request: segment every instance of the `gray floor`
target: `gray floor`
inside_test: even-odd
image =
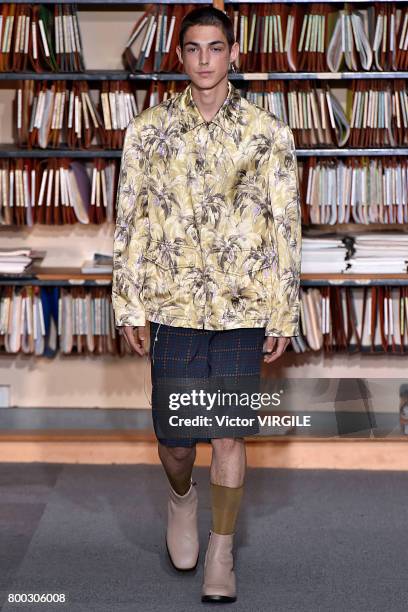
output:
[[[0,605],[4,612],[18,610],[88,612],[168,611],[183,612],[219,608],[200,601],[203,559],[210,520],[209,494],[206,468],[194,468],[200,500],[200,527],[201,555],[196,573],[180,576],[169,564],[163,547],[165,519],[166,481],[160,466],[114,466],[26,464],[0,464]],[[317,612],[395,612],[407,610],[407,542],[408,473],[397,472],[249,469],[243,506],[239,519],[236,559],[238,602],[220,608],[236,611]],[[65,593],[67,604],[12,604],[7,602],[8,593]]]

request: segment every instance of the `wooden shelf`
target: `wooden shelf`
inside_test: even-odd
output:
[[[387,232],[388,231],[398,231],[401,233],[408,233],[408,223],[396,224],[398,223],[386,224],[378,223],[362,224],[350,222],[351,223],[337,223],[332,225],[326,224],[306,224],[302,223],[303,236],[307,238],[310,233],[310,237],[319,236],[323,234],[338,233],[342,234],[347,233],[367,233],[375,231]]]
[[[93,70],[86,70],[82,72],[40,72],[42,73],[28,71],[20,72],[0,72],[0,81],[36,80],[77,80],[96,81],[119,80],[128,80],[129,78],[130,72],[126,70],[110,70],[97,69]]]
[[[28,277],[8,276],[0,276],[0,285],[54,285],[97,284],[102,284],[106,285],[111,283],[112,278],[112,274],[82,274],[80,268],[41,267],[33,269],[32,276]],[[378,273],[363,274],[337,273],[306,273],[301,275],[301,284],[307,286],[338,284],[351,285],[360,285],[364,284],[373,285],[396,284],[408,285],[408,273],[386,273],[382,274]]]
[[[310,273],[301,275],[301,286],[325,286],[329,285],[358,286],[375,286],[392,285],[397,286],[404,285],[408,285],[408,273],[387,273],[381,274],[371,273],[367,274],[357,273]]]
[[[15,144],[7,143],[0,144],[0,158],[86,158],[90,158],[94,157],[103,158],[121,158],[122,153],[122,149],[105,149],[100,147],[94,146],[85,149],[71,149],[67,147],[55,148],[48,148],[44,149],[40,148],[26,149],[28,148],[17,147]]]
[[[81,72],[46,72],[38,73],[33,71],[11,72],[0,72],[0,81],[33,80],[85,80],[90,81],[121,80],[144,81],[189,80],[188,74],[178,72],[170,72],[132,73],[127,70],[99,70],[85,70]],[[353,80],[380,79],[408,79],[408,71],[382,71],[331,72],[229,72],[227,77],[232,81],[256,81],[279,80]]]
[[[35,276],[40,280],[107,280],[111,281],[113,275],[108,273],[94,274],[85,274],[81,272],[80,268],[64,268],[42,267],[34,271]]]
[[[312,156],[323,157],[356,156],[389,156],[393,155],[400,156],[408,156],[408,148],[404,147],[388,148],[353,148],[345,147],[343,148],[312,148],[308,149],[296,148],[296,157],[308,157]]]
[[[228,72],[228,78],[232,81],[257,81],[280,80],[329,80],[336,81],[355,80],[378,79],[404,79],[408,78],[408,71],[375,71],[359,72],[355,72],[247,72],[243,73],[237,72]],[[155,80],[159,81],[176,80],[189,80],[189,76],[184,73],[174,72],[161,72],[141,73],[129,73],[129,80],[148,81]]]
[[[67,147],[55,148],[37,148],[29,149],[15,146],[15,144],[7,143],[0,144],[0,158],[90,158],[94,157],[103,158],[121,158],[122,153],[122,149],[106,149],[95,146],[85,149],[71,149]],[[296,157],[307,157],[314,156],[319,157],[360,156],[408,156],[408,147],[397,147],[393,148],[312,148],[308,149],[296,148]]]

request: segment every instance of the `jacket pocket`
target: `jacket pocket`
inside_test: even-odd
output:
[[[253,248],[236,250],[228,253],[222,250],[213,250],[210,255],[211,261],[216,271],[235,276],[245,276],[254,277],[259,271],[269,269],[274,267],[276,258],[272,247],[265,249],[257,249]]]
[[[261,320],[268,316],[271,300],[272,277],[275,264],[274,253],[272,249],[258,249],[253,248],[238,250],[229,257],[225,257],[225,252],[219,251],[213,251],[210,256],[213,282],[215,287],[214,295],[220,311],[234,313],[243,321],[257,319]]]
[[[196,249],[174,242],[165,243],[153,240],[143,255],[145,271],[144,282],[141,297],[144,302],[156,309],[163,306],[179,308],[182,304],[187,302],[191,281],[194,277],[194,270],[201,265]]]
[[[163,270],[176,272],[180,268],[193,268],[197,266],[197,251],[195,248],[173,242],[174,243],[167,242],[151,241],[143,256],[145,261],[148,261],[154,264],[159,268]]]

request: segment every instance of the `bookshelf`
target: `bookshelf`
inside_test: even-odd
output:
[[[66,359],[56,359],[54,364],[43,362],[31,375],[41,386],[44,379],[60,378],[64,385],[61,402],[66,404],[86,402],[104,407],[125,405],[130,408],[137,404],[145,407],[146,400],[140,384],[136,392],[138,401],[129,400],[134,392],[130,381],[138,377],[143,380],[145,364],[137,363],[130,357],[119,361],[101,356],[97,358],[79,357],[70,360],[69,369]],[[75,81],[84,80],[97,85],[100,81],[125,80],[138,84],[144,89],[151,81],[180,81],[188,78],[185,74],[173,72],[130,73],[130,71],[107,65],[106,69],[99,67],[76,73],[61,72],[57,73],[11,72],[0,73],[0,100],[6,105],[8,98],[7,88],[13,89],[19,80]],[[113,227],[42,226],[34,229],[0,227],[0,236],[7,241],[7,246],[18,245],[35,235],[38,246],[56,248],[57,242],[72,243],[73,251],[88,241],[96,246],[92,250],[106,250],[112,235]],[[305,71],[300,73],[278,72],[246,72],[230,73],[229,78],[239,87],[251,82],[272,80],[281,81],[301,80],[328,81],[338,87],[344,87],[351,81],[378,79],[386,80],[408,79],[408,71],[339,72],[315,72]],[[57,257],[32,279],[0,278],[0,285],[27,285],[68,287],[78,285],[87,287],[102,286],[110,288],[110,275],[81,275],[77,259],[68,267],[62,256],[58,264]],[[304,274],[301,278],[301,287],[329,287],[339,285],[350,287],[408,286],[408,275],[398,274],[335,275],[331,274]],[[58,158],[67,157],[87,160],[94,158],[120,159],[121,150],[110,150],[97,147],[79,150],[63,148],[53,149],[23,149],[5,141],[0,147],[0,158]],[[95,12],[94,33],[99,26],[100,14],[106,15],[111,11],[130,11],[133,15],[117,36],[123,43],[137,17],[136,13],[143,10],[147,3],[130,0],[101,2],[97,0],[80,1],[76,3],[79,13],[87,11],[88,24],[92,22],[92,13]],[[388,148],[297,148],[300,163],[308,157],[385,156],[407,157],[408,147]],[[393,227],[352,224],[343,227],[339,224],[334,226],[311,225],[304,228],[305,232],[316,231],[315,235],[394,229],[407,232],[408,224]],[[388,355],[375,355],[375,364],[370,363],[370,356],[364,356],[358,365],[363,373],[378,372],[377,367],[381,362],[380,376],[404,375],[403,359],[396,365],[390,366]],[[307,356],[292,355],[285,356],[287,373],[292,365],[291,360],[299,359],[298,371],[319,376],[325,363],[325,355],[312,355],[311,364],[306,364]],[[89,373],[89,379],[95,381],[95,393],[83,388],[77,397],[69,393],[72,387],[84,371],[84,365]],[[13,384],[19,381],[18,357],[2,355],[3,364]],[[337,364],[331,364],[331,371],[340,376],[349,373],[350,356],[337,355]],[[42,389],[35,400],[39,403],[55,402],[55,393],[46,394]],[[228,3],[214,1],[213,5],[222,10]],[[103,363],[103,382],[99,378],[98,369]],[[355,4],[368,5],[370,0],[357,0]],[[48,0],[31,4],[56,4]],[[24,396],[18,391],[16,395],[17,401]],[[327,2],[343,7],[343,2]],[[297,4],[305,4],[304,0],[298,0]],[[279,4],[293,4],[285,1]],[[115,381],[116,376],[122,385]]]

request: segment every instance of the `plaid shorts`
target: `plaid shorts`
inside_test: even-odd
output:
[[[158,381],[174,378],[185,379],[209,379],[213,377],[230,377],[251,376],[259,379],[262,361],[262,350],[265,337],[265,328],[243,328],[217,331],[170,326],[150,321],[150,348],[149,353],[151,364],[152,398],[152,418],[157,440],[167,446],[193,447],[199,441],[211,442],[211,439],[195,438],[191,436],[184,438],[159,437],[157,430],[157,421],[159,417],[159,409],[157,397]]]

